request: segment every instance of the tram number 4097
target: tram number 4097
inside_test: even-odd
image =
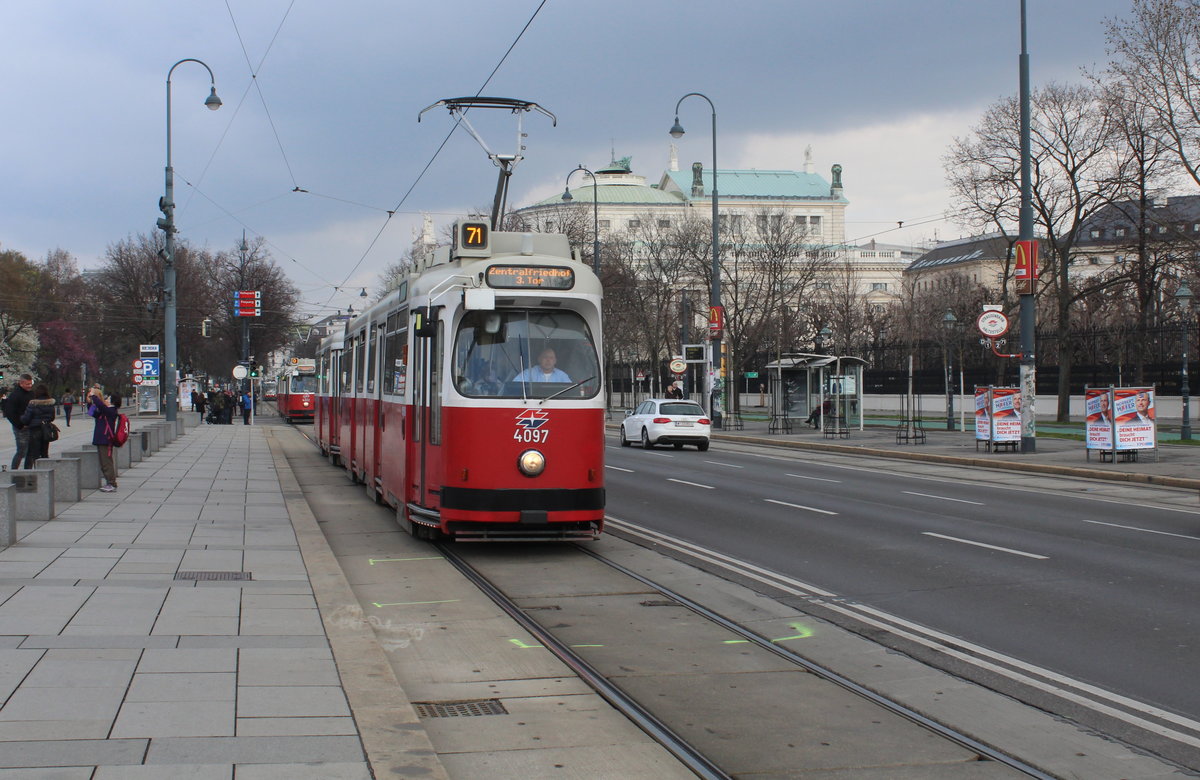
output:
[[[548,441],[550,430],[518,428],[514,433],[513,437],[515,441],[526,443],[540,443]]]

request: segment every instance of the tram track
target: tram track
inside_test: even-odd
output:
[[[488,576],[486,559],[481,566],[466,560],[472,553],[460,554],[458,545],[440,544],[436,546],[446,559],[495,603],[606,700],[687,766],[700,778],[727,778],[735,775],[708,755],[711,746],[695,743],[683,737],[667,718],[658,716],[613,681],[612,676],[590,661],[550,626],[533,618],[528,607],[509,595]],[[662,597],[662,601],[674,603],[736,637],[724,644],[744,643],[752,646],[905,720],[954,744],[972,756],[974,761],[989,761],[1015,771],[1021,776],[1050,780],[1057,777],[961,732],[926,717],[788,649],[673,589],[582,545],[573,545],[579,553]],[[729,707],[739,706],[731,701]]]

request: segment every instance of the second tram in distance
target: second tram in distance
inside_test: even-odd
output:
[[[317,383],[316,360],[292,357],[280,372],[276,381],[276,404],[279,415],[288,423],[303,422],[312,422],[315,416]]]
[[[396,290],[322,341],[317,358],[318,392],[316,427],[318,445],[377,501],[396,507],[398,521],[417,537],[470,540],[594,539],[602,532],[604,511],[604,385],[601,366],[601,286],[593,271],[573,257],[565,235],[492,232],[485,221],[461,221],[454,226],[454,243],[422,259]]]

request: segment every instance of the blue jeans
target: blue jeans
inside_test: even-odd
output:
[[[18,429],[14,426],[13,430],[15,442],[16,450],[10,466],[10,470],[15,470],[19,468],[26,457],[28,451],[30,436],[30,430],[27,428]]]

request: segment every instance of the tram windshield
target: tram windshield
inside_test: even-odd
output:
[[[469,311],[461,321],[455,340],[453,376],[460,394],[470,397],[542,398],[559,397],[565,399],[596,396],[601,385],[595,342],[585,321],[577,312],[566,310]]]
[[[316,377],[313,375],[294,375],[290,381],[290,392],[294,394],[297,393],[312,393],[316,392]]]

